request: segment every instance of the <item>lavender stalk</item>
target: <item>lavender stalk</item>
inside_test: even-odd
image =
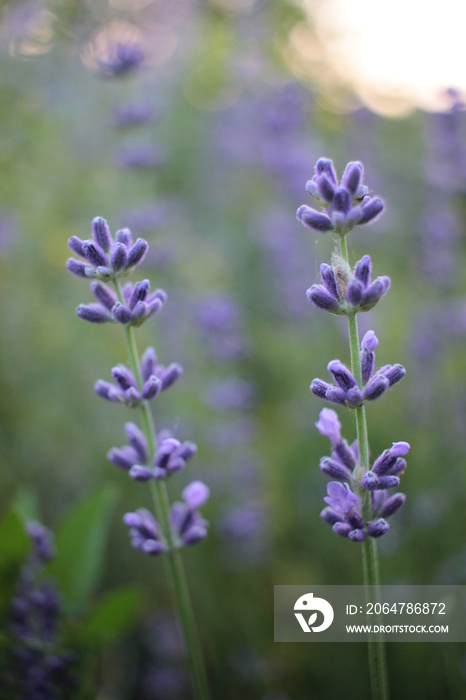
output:
[[[364,581],[367,598],[377,602],[380,579],[376,540],[389,530],[387,519],[403,505],[406,496],[400,493],[389,495],[389,490],[397,487],[406,466],[404,458],[410,449],[407,442],[395,443],[371,464],[365,410],[365,404],[379,398],[406,374],[402,365],[386,365],[375,371],[375,351],[378,341],[373,331],[368,331],[360,344],[356,314],[372,309],[390,288],[389,277],[379,277],[371,282],[371,261],[367,254],[351,268],[345,236],[357,225],[366,224],[376,219],[384,209],[382,199],[368,197],[368,189],[363,183],[363,165],[358,162],[348,163],[340,183],[331,160],[322,158],[317,161],[315,174],[305,186],[308,192],[323,209],[322,213],[304,205],[297,210],[297,217],[303,225],[318,233],[335,232],[339,237],[339,248],[334,253],[331,265],[321,264],[322,284],[315,284],[307,292],[308,299],[322,310],[347,317],[350,349],[351,370],[338,360],[331,361],[327,367],[334,380],[333,384],[315,378],[310,386],[311,392],[321,399],[354,410],[357,439],[351,446],[340,435],[341,426],[336,411],[323,408],[316,426],[321,434],[330,437],[332,456],[322,458],[320,466],[322,472],[333,479],[328,485],[327,507],[321,512],[321,518],[331,525],[335,534],[361,543]],[[373,700],[388,700],[388,683],[384,644],[381,637],[375,641],[368,641],[369,665]]]
[[[115,322],[124,326],[129,366],[118,365],[112,369],[114,384],[99,379],[95,386],[96,393],[106,400],[140,409],[143,429],[131,422],[125,426],[129,444],[121,448],[112,448],[108,454],[108,460],[127,472],[134,481],[143,483],[148,481],[156,518],[145,508],[126,514],[123,519],[129,529],[132,546],[148,555],[154,556],[166,553],[165,567],[173,604],[182,626],[195,696],[198,700],[209,700],[209,693],[197,631],[183,564],[179,550],[183,547],[195,544],[206,537],[208,525],[197,510],[209,497],[209,488],[200,481],[191,482],[182,492],[183,502],[170,503],[165,481],[184,468],[197,451],[196,445],[188,441],[180,444],[167,430],[157,436],[150,403],[158,394],[170,388],[182,375],[182,368],[174,362],[167,367],[159,364],[154,348],[148,348],[140,359],[134,329],[160,310],[166,301],[166,293],[159,289],[151,294],[149,280],[121,286],[120,279],[131,272],[143,259],[148,249],[147,242],[140,238],[133,244],[129,229],[120,230],[113,240],[105,220],[98,217],[93,222],[93,240],[81,241],[76,237],[70,238],[69,247],[85,261],[70,259],[67,263],[67,269],[76,276],[95,280],[90,287],[98,303],[78,306],[77,315],[84,320],[95,323]],[[108,286],[109,282],[113,284],[115,292]]]

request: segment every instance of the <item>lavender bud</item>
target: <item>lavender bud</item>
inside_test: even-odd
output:
[[[87,266],[84,262],[76,260],[72,258],[69,258],[66,263],[66,269],[72,274],[78,277],[85,278],[87,277],[86,272]]]
[[[407,465],[406,460],[399,458],[397,458],[394,464],[390,468],[387,473],[397,476],[405,471]]]
[[[188,529],[182,536],[182,540],[184,545],[188,546],[193,545],[203,540],[207,535],[207,528],[205,524],[197,523]]]
[[[162,384],[162,390],[166,390],[172,386],[181,376],[183,373],[183,369],[180,365],[176,363],[172,363],[166,368],[162,374],[161,378]]]
[[[358,528],[353,530],[348,533],[348,538],[353,541],[356,542],[361,542],[365,540],[366,536],[365,532],[361,529]]]
[[[325,174],[331,182],[337,183],[337,177],[335,169],[333,163],[330,159],[324,158],[319,158],[316,164],[316,174],[319,175]]]
[[[320,515],[321,519],[333,526],[337,522],[341,522],[342,518],[341,514],[340,514],[331,507],[326,507],[321,511]]]
[[[375,400],[379,398],[389,387],[389,381],[382,375],[376,374],[369,380],[365,387],[363,395],[365,400]]]
[[[137,451],[131,447],[127,446],[120,449],[118,448],[112,448],[107,454],[107,459],[114,464],[119,467],[127,471],[129,471],[133,465],[137,463],[139,455]]]
[[[106,220],[100,217],[96,217],[92,222],[92,227],[94,239],[97,244],[103,251],[107,252],[111,248],[112,241],[109,228]]]
[[[173,438],[168,438],[162,441],[158,449],[156,457],[154,461],[154,466],[164,468],[166,468],[171,455],[176,449],[180,447],[180,442]]]
[[[379,476],[379,489],[386,489],[395,488],[399,486],[400,480],[398,476],[390,475],[385,476]]]
[[[357,386],[348,390],[346,397],[346,405],[353,408],[357,407],[362,405],[364,400],[361,390]]]
[[[202,481],[193,481],[182,492],[182,497],[186,504],[191,510],[195,510],[203,505],[208,499],[210,495],[210,490]]]
[[[369,470],[362,475],[361,482],[361,486],[365,489],[369,491],[373,491],[381,488],[379,484],[379,477],[374,472]]]
[[[112,375],[115,381],[123,391],[127,391],[130,387],[137,388],[137,383],[133,374],[125,365],[120,364],[112,369]]]
[[[127,227],[118,231],[115,236],[117,243],[122,243],[126,248],[130,248],[132,243],[131,231]]]
[[[141,482],[145,482],[153,478],[153,473],[150,469],[146,467],[141,465],[136,464],[131,467],[129,471],[129,475],[133,480]]]
[[[317,307],[329,312],[336,313],[341,312],[339,304],[331,294],[321,285],[314,285],[306,291],[306,295],[309,300],[314,303]]]
[[[128,268],[133,267],[140,263],[146,255],[148,248],[148,243],[143,239],[139,238],[136,242],[130,249],[128,255],[127,266]]]
[[[144,384],[142,391],[142,396],[144,400],[150,400],[154,398],[163,388],[163,382],[159,378],[154,375],[152,375]]]
[[[351,473],[349,469],[345,466],[328,457],[325,457],[320,460],[320,468],[321,472],[332,478],[336,479],[340,481],[348,481],[351,477]]]
[[[371,261],[369,255],[364,255],[356,264],[354,271],[355,277],[362,283],[365,288],[369,285],[370,281],[371,273]]]
[[[149,314],[149,308],[147,304],[142,301],[138,301],[135,306],[131,313],[131,323],[134,325],[140,325],[146,318]]]
[[[405,368],[401,364],[397,364],[392,366],[384,373],[389,383],[390,387],[398,382],[405,376],[406,372]]]
[[[190,460],[197,452],[197,445],[194,443],[189,441],[185,441],[180,447],[177,452],[177,456],[186,462]]]
[[[371,200],[366,204],[363,203],[361,207],[362,216],[359,222],[361,224],[365,224],[370,222],[376,219],[382,212],[384,208],[384,203],[380,198],[376,198]]]
[[[313,379],[310,386],[310,390],[313,394],[322,399],[325,399],[327,391],[331,388],[331,385],[324,381],[319,379]]]
[[[368,330],[364,336],[361,343],[361,350],[367,350],[373,352],[378,345],[379,342],[373,330]]]
[[[129,307],[131,311],[135,308],[136,304],[140,301],[145,301],[149,293],[150,289],[150,282],[146,279],[136,284],[129,303]]]
[[[349,446],[346,440],[341,439],[334,444],[334,451],[341,461],[349,470],[353,470],[356,465],[356,460],[355,456],[353,452]]]
[[[343,175],[341,180],[341,184],[347,189],[352,198],[354,198],[357,192],[363,177],[363,165],[359,162],[349,162],[346,167]]]
[[[383,536],[388,530],[390,526],[383,518],[377,520],[372,522],[368,526],[367,531],[369,536],[376,538]]]
[[[138,390],[134,387],[130,387],[130,388],[126,390],[123,394],[125,404],[129,407],[135,407],[139,405],[141,401],[141,396]]]
[[[104,282],[108,282],[111,280],[113,272],[112,269],[107,266],[101,265],[94,270],[90,267],[91,275],[86,269],[86,276],[91,277],[93,276]]]
[[[380,299],[384,295],[385,291],[384,286],[380,279],[381,278],[377,278],[366,290],[360,303],[361,310],[367,311],[371,309]]]
[[[82,247],[84,255],[89,262],[95,267],[102,266],[106,266],[108,263],[108,259],[106,255],[102,249],[97,244],[90,240],[86,240],[88,241],[84,241]]]
[[[322,173],[322,175],[316,178],[316,183],[319,196],[321,199],[328,203],[332,203],[334,197],[335,191],[334,185],[332,183],[326,175]]]
[[[86,305],[82,304],[77,307],[76,313],[78,317],[89,322],[96,323],[104,323],[112,320],[110,315],[105,308],[104,308],[99,304],[90,304]]]
[[[342,537],[348,537],[349,532],[353,531],[353,527],[349,523],[344,521],[340,521],[335,523],[332,528],[335,534],[336,534]]]
[[[361,514],[356,510],[351,510],[347,515],[347,519],[354,529],[355,528],[361,529],[364,528],[365,522]]]
[[[353,306],[358,307],[362,299],[364,290],[361,282],[353,277],[348,283],[346,290],[346,298],[349,303]]]
[[[327,369],[333,376],[337,384],[345,391],[357,386],[357,381],[353,376],[348,368],[342,363],[338,360],[333,360],[327,365]]]
[[[296,216],[299,221],[304,225],[320,233],[324,233],[333,229],[333,225],[329,217],[325,214],[320,213],[303,204],[297,211]]]
[[[384,518],[388,517],[395,513],[404,503],[406,499],[405,494],[401,493],[396,493],[386,500],[382,506],[380,510],[380,516]]]
[[[341,187],[336,190],[333,201],[333,205],[334,211],[339,213],[346,214],[350,211],[351,205],[351,198],[349,192],[343,187]]]
[[[331,402],[339,405],[346,406],[346,401],[347,395],[344,390],[337,387],[330,386],[325,395],[325,399]]]
[[[128,324],[131,320],[131,313],[129,309],[118,301],[114,305],[112,309],[112,313],[115,320],[122,324]]]
[[[118,272],[125,268],[128,260],[128,250],[125,244],[117,242],[112,253],[110,262],[112,269],[116,272]]]
[[[99,302],[107,309],[108,309],[110,312],[117,301],[116,295],[107,287],[98,282],[93,282],[91,285],[91,290]]]
[[[142,431],[138,427],[138,426],[131,422],[127,422],[125,425],[125,429],[128,440],[138,455],[140,460],[145,463],[147,459],[147,441]]]
[[[155,314],[163,307],[163,303],[161,299],[157,297],[148,302],[147,307],[148,311],[148,315],[151,316]]]
[[[141,361],[141,374],[144,381],[148,380],[150,376],[154,374],[157,364],[157,359],[155,349],[152,347],[148,347],[142,356]]]
[[[332,267],[324,263],[320,265],[320,269],[322,280],[328,292],[338,301],[340,300],[340,296],[334,270]]]
[[[102,380],[98,380],[95,384],[94,389],[96,394],[107,400],[114,402],[120,402],[120,394],[114,386],[108,382]]]
[[[83,250],[83,241],[76,236],[73,236],[69,238],[68,243],[69,248],[75,253],[81,257],[85,257]]]

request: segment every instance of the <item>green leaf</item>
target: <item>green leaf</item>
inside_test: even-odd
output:
[[[16,585],[20,567],[24,563],[31,548],[31,542],[25,530],[25,525],[23,520],[16,509],[10,509],[0,524],[0,613],[1,615],[10,603]]]
[[[67,606],[71,612],[77,613],[85,609],[90,597],[94,592],[99,582],[105,560],[104,553],[113,510],[118,496],[117,489],[112,485],[106,485],[103,489],[93,494],[84,501],[78,504],[58,529],[56,536],[57,557],[48,566],[48,573],[54,577]]]
[[[84,622],[81,630],[82,640],[86,646],[91,645],[99,645],[113,642],[123,635],[134,621],[141,608],[141,596],[139,591],[131,586],[124,586],[110,592],[100,599]]]

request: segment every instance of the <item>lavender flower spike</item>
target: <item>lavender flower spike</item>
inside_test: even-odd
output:
[[[74,235],[69,241],[69,248],[82,260],[71,258],[67,263],[67,270],[78,277],[93,279],[91,289],[98,303],[79,305],[77,312],[78,316],[93,323],[112,321],[124,326],[129,366],[119,363],[112,368],[113,382],[98,380],[95,385],[96,394],[112,403],[140,409],[143,429],[133,422],[126,423],[125,427],[128,443],[120,448],[112,448],[107,455],[109,461],[122,470],[137,484],[151,483],[155,497],[155,516],[143,507],[124,516],[124,522],[128,526],[132,547],[152,557],[169,551],[175,565],[167,569],[178,613],[183,625],[197,697],[208,700],[209,694],[202,659],[198,645],[194,645],[194,619],[182,562],[177,549],[202,541],[207,535],[208,525],[197,510],[209,497],[209,488],[200,481],[191,482],[183,491],[183,501],[170,505],[165,480],[185,468],[188,462],[197,452],[197,446],[189,441],[180,442],[165,431],[157,435],[149,405],[151,400],[174,385],[184,372],[178,363],[173,362],[166,366],[158,362],[154,348],[147,348],[140,361],[135,338],[135,329],[162,309],[168,296],[161,288],[151,292],[150,281],[146,279],[121,286],[120,278],[131,273],[143,260],[148,250],[148,243],[140,238],[133,242],[130,229],[120,229],[113,238],[105,220],[98,216],[92,223],[93,239],[82,241]],[[122,53],[120,57],[126,60],[130,54]],[[38,542],[42,533],[34,531]]]

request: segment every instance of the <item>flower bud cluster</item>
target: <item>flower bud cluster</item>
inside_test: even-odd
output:
[[[207,536],[208,524],[202,517],[197,509],[205,503],[209,496],[209,490],[207,486],[198,480],[189,484],[182,492],[183,501],[173,503],[170,512],[171,529],[175,537],[175,547],[180,547],[192,545],[202,540]],[[168,550],[168,545],[157,522],[148,510],[142,508],[134,512],[127,513],[124,517],[125,524],[129,527],[132,546],[149,555],[158,555]]]
[[[405,457],[411,448],[407,442],[393,443],[392,447],[384,451],[375,461],[370,470],[364,472],[359,468],[357,442],[350,446],[340,435],[341,426],[336,413],[330,409],[323,409],[316,425],[320,433],[330,438],[332,449],[331,457],[322,457],[320,464],[322,473],[334,480],[327,485],[327,496],[323,499],[328,505],[321,513],[321,518],[330,524],[336,534],[360,542],[368,536],[377,538],[385,534],[389,528],[386,518],[394,514],[403,504],[406,497],[401,492],[389,495],[388,491],[399,486],[400,478],[406,467]],[[367,522],[362,516],[362,503],[364,491],[371,492],[371,516]]]
[[[404,377],[406,372],[403,366],[399,364],[391,365],[385,365],[374,372],[375,362],[375,348],[379,343],[373,331],[367,331],[361,343],[361,365],[362,387],[359,387],[357,380],[349,369],[337,359],[331,361],[327,366],[328,371],[332,374],[336,384],[331,384],[320,379],[314,379],[310,386],[311,392],[318,397],[333,403],[351,408],[359,407],[366,401],[372,401],[377,399],[389,388],[398,382]]]
[[[379,198],[371,198],[368,194],[368,189],[363,183],[363,165],[359,162],[348,162],[340,183],[331,159],[321,158],[316,162],[315,175],[306,184],[306,190],[316,202],[323,208],[323,213],[303,204],[297,211],[297,218],[305,226],[316,232],[323,233],[334,231],[343,237],[357,225],[366,224],[376,219],[382,212],[384,208],[384,202]]]
[[[386,276],[378,277],[371,283],[371,261],[369,255],[365,255],[356,264],[351,274],[347,274],[340,262],[331,266],[324,263],[320,266],[322,284],[314,284],[306,293],[307,298],[320,308],[336,315],[343,315],[349,312],[359,312],[370,311],[386,293],[390,286],[390,279]]]

